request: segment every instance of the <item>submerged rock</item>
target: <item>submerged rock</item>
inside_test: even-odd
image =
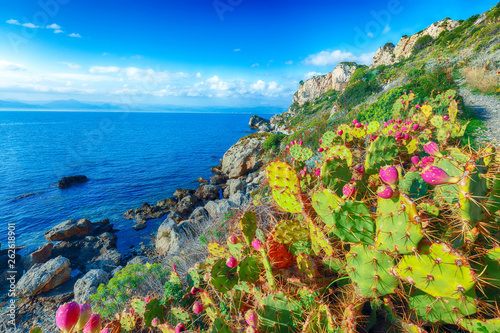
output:
[[[82,175],[76,175],[74,176],[64,177],[59,180],[57,186],[62,189],[68,188],[76,184],[78,184],[86,182],[89,180],[86,176]]]

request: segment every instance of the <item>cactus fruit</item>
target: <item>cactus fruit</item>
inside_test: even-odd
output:
[[[380,198],[385,199],[389,199],[393,197],[394,196],[394,192],[392,188],[388,185],[381,185],[377,190],[377,194]]]
[[[352,177],[348,166],[346,161],[338,158],[326,160],[321,169],[321,178],[324,185],[335,191],[338,195],[342,195],[342,187],[351,180]]]
[[[369,245],[374,244],[374,236],[375,226],[368,209],[364,203],[360,202],[345,202],[339,206],[339,207],[333,214],[334,227],[330,231],[344,241],[354,243],[361,243]]]
[[[417,316],[424,320],[431,322],[441,322],[453,324],[458,324],[461,318],[472,315],[477,311],[474,298],[475,295],[470,295],[466,294],[462,295],[458,298],[434,297],[421,291],[417,291],[408,298],[409,306],[416,311]]]
[[[300,144],[296,144],[290,147],[290,153],[293,158],[298,161],[302,161],[303,162],[309,160],[313,155],[313,153],[311,149],[302,147]]]
[[[380,169],[379,174],[380,178],[387,184],[391,186],[393,189],[397,185],[399,178],[398,170],[393,166],[385,166]]]
[[[457,177],[452,177],[447,174],[444,170],[438,167],[434,166],[429,166],[424,168],[421,174],[422,179],[429,184],[433,185],[454,184],[458,182],[461,179]]]
[[[231,257],[227,259],[226,264],[229,268],[233,268],[237,266],[238,263],[236,259],[237,258]]]
[[[213,264],[211,271],[211,283],[218,291],[222,293],[226,293],[227,291],[232,289],[238,282],[237,267],[228,267],[225,259],[220,259]]]
[[[347,273],[354,284],[356,289],[362,295],[370,298],[382,296],[393,293],[398,286],[398,280],[390,273],[393,271],[395,264],[394,260],[383,252],[379,252],[373,246],[357,245],[353,245],[346,257],[347,264],[346,269]]]
[[[357,189],[355,185],[356,184],[349,183],[345,185],[344,186],[342,189],[343,196],[344,198],[348,198],[355,197],[355,194]]]
[[[78,321],[74,329],[78,331],[82,330],[85,325],[88,321],[92,313],[92,309],[90,305],[88,304],[84,304],[80,305],[80,313]]]
[[[204,307],[203,303],[199,302],[195,302],[193,305],[193,311],[195,314],[199,314],[203,312],[204,311]]]
[[[435,297],[442,297],[460,299],[464,293],[470,291],[474,293],[475,280],[476,280],[475,274],[470,265],[468,259],[446,244],[433,243],[428,250],[429,254],[405,255],[399,263],[396,269],[398,276],[423,291]]]
[[[300,185],[299,180],[292,167],[291,167],[286,163],[277,161],[270,164],[266,169],[266,175],[272,190],[273,197],[276,203],[284,210],[291,213],[299,213],[302,209],[299,199],[300,192]]]
[[[366,173],[370,175],[379,172],[380,168],[386,165],[391,165],[394,159],[398,155],[399,151],[397,142],[394,137],[386,136],[382,135],[372,142],[368,151],[365,164]]]
[[[284,293],[271,293],[260,300],[257,308],[257,312],[260,322],[259,329],[265,333],[269,332],[276,333],[290,333],[296,331],[301,317],[301,309],[297,302],[289,299]]]
[[[65,333],[70,332],[77,323],[79,319],[80,313],[80,306],[75,302],[71,302],[63,305],[59,307],[56,313],[56,323],[59,328]]]
[[[82,332],[85,333],[100,333],[100,332],[102,328],[102,322],[101,317],[97,314],[92,314],[87,322],[83,328]]]

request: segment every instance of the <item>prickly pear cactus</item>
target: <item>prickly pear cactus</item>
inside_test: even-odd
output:
[[[294,145],[290,147],[290,153],[293,158],[298,161],[304,161],[302,162],[309,160],[313,155],[313,151],[309,148],[305,148],[298,144],[294,144]]]
[[[394,159],[398,155],[399,151],[397,142],[394,137],[386,136],[382,135],[372,142],[368,150],[368,154],[366,158],[365,169],[367,174],[374,174],[379,172],[380,168],[386,165],[392,165]]]
[[[238,282],[237,267],[228,267],[224,258],[215,262],[212,267],[211,272],[211,283],[220,293],[225,293],[234,287]]]
[[[283,293],[269,293],[267,296],[260,300],[257,309],[257,313],[260,320],[260,324],[259,329],[263,332],[267,332],[290,333],[298,330],[298,323],[300,322],[301,314],[301,309],[297,302],[297,301],[292,300]]]
[[[275,202],[284,210],[291,213],[299,213],[302,209],[299,199],[300,193],[301,193],[299,180],[293,168],[286,163],[278,161],[270,164],[266,169],[266,176],[269,182]]]
[[[345,184],[349,182],[351,178],[351,174],[348,166],[346,161],[338,158],[334,158],[326,161],[323,165],[321,169],[321,177],[324,185],[335,191],[338,195],[342,195],[342,188]]]
[[[333,214],[333,220],[336,222],[331,231],[331,232],[344,241],[354,243],[360,243],[370,245],[374,244],[374,237],[375,225],[368,209],[364,203],[360,202],[349,202],[349,201],[340,205],[338,209]]]

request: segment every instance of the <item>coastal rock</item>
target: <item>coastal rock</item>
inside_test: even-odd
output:
[[[166,198],[168,199],[161,200],[157,202],[157,206],[163,209],[169,209],[174,206],[175,206],[177,202],[176,201],[174,198]]]
[[[208,213],[210,218],[213,219],[217,219],[221,217],[224,217],[224,215],[229,213],[232,208],[236,208],[236,205],[232,202],[226,199],[222,199],[222,200],[208,202],[204,207]]]
[[[292,134],[292,130],[288,129],[290,118],[294,115],[294,111],[293,113],[290,109],[280,114],[277,114],[271,117],[270,122],[270,123],[274,130],[276,132],[288,135]]]
[[[219,198],[219,191],[220,193],[219,187],[212,185],[210,185],[206,184],[199,187],[196,191],[194,195],[200,200],[206,202],[206,201],[215,200]]]
[[[273,129],[271,123],[270,125],[270,120],[261,117],[256,115],[254,115],[250,117],[249,123],[249,127],[251,128],[258,129],[262,131],[269,132]]]
[[[64,177],[59,180],[57,186],[62,189],[68,188],[76,184],[83,183],[88,181],[87,177],[83,175],[76,175],[74,176]]]
[[[127,267],[128,265],[139,264],[143,264],[141,265],[148,264],[153,264],[154,262],[151,258],[143,256],[137,256],[128,261],[127,263]]]
[[[195,206],[197,201],[195,197],[191,195],[188,195],[183,198],[178,203],[173,209],[173,211],[177,211],[180,215],[185,216],[189,215],[191,213]]]
[[[322,75],[313,77],[305,81],[294,95],[293,99],[293,103],[297,103],[298,105],[302,105],[315,99],[329,90],[342,90],[348,82],[354,72],[360,65],[354,63],[340,62],[332,72]]]
[[[191,220],[197,221],[197,223],[200,223],[208,218],[208,213],[204,207],[196,207],[189,217],[188,219]]]
[[[249,198],[249,196],[240,192],[236,192],[236,193],[230,196],[228,200],[236,206],[242,206],[248,202]]]
[[[43,264],[36,264],[24,274],[18,282],[16,290],[19,296],[33,296],[38,294],[55,288],[65,282],[70,278],[71,271],[69,259],[61,256],[56,257]]]
[[[228,198],[233,195],[237,192],[240,191],[244,191],[246,184],[246,182],[242,180],[238,179],[230,179],[227,184],[227,186],[225,190],[224,191],[224,198]]]
[[[376,52],[373,58],[373,62],[370,66],[370,68],[374,68],[381,65],[386,65],[388,66],[394,64],[397,60],[394,54],[394,49],[395,47],[393,43],[386,43],[384,46],[379,48]]]
[[[178,200],[182,200],[185,196],[194,194],[195,191],[190,189],[178,189],[174,192],[173,196]]]
[[[210,183],[213,185],[221,185],[226,183],[228,179],[228,178],[226,175],[219,173],[215,175],[210,179]]]
[[[263,142],[267,137],[263,136],[258,138],[245,137],[241,139],[235,144],[224,154],[222,164],[222,169],[229,178],[238,178],[248,173],[254,171],[260,167],[259,159],[263,152]]]
[[[200,176],[197,180],[199,183],[206,183],[209,181]]]
[[[170,219],[166,219],[160,226],[157,231],[156,240],[155,246],[157,251],[160,255],[167,255],[175,253],[180,250],[181,238],[177,224],[174,220]]]
[[[22,262],[25,269],[28,270],[35,264],[42,264],[46,262],[50,257],[52,254],[52,250],[54,246],[53,243],[46,243],[38,248],[38,249],[22,259]]]
[[[176,211],[172,211],[167,215],[167,219],[171,219],[178,223],[180,223],[184,218],[183,216]]]
[[[440,34],[442,32],[446,30],[450,31],[454,29],[461,24],[457,21],[449,19],[445,19],[434,23],[422,31],[418,33],[414,34],[410,36],[403,36],[396,46],[394,50],[394,54],[395,58],[399,61],[400,59],[407,58],[410,56],[415,45],[417,40],[421,37],[425,35],[429,35],[435,40]]]
[[[87,219],[81,219],[77,221],[71,219],[63,222],[54,227],[50,230],[44,234],[48,241],[55,241],[66,240],[73,237],[82,237],[86,236],[89,232],[91,228],[91,222]]]
[[[87,271],[94,269],[101,269],[107,272],[113,271],[121,262],[122,256],[116,249],[111,249],[97,257],[92,259],[86,267]]]
[[[74,297],[76,302],[80,304],[84,304],[88,302],[90,298],[96,291],[100,284],[108,282],[109,278],[109,274],[103,270],[99,269],[94,269],[89,271],[81,278],[77,280],[74,286]]]

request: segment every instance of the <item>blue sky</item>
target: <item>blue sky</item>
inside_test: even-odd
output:
[[[253,0],[165,0],[161,1],[145,0],[64,0],[14,1],[0,0],[0,99],[36,101],[74,98],[83,101],[151,103],[158,104],[245,106],[271,105],[284,107],[290,104],[299,81],[315,74],[331,71],[340,60],[369,64],[376,49],[387,42],[397,43],[402,35],[415,33],[443,18],[464,19],[487,10],[498,1],[434,0],[335,1]]]

